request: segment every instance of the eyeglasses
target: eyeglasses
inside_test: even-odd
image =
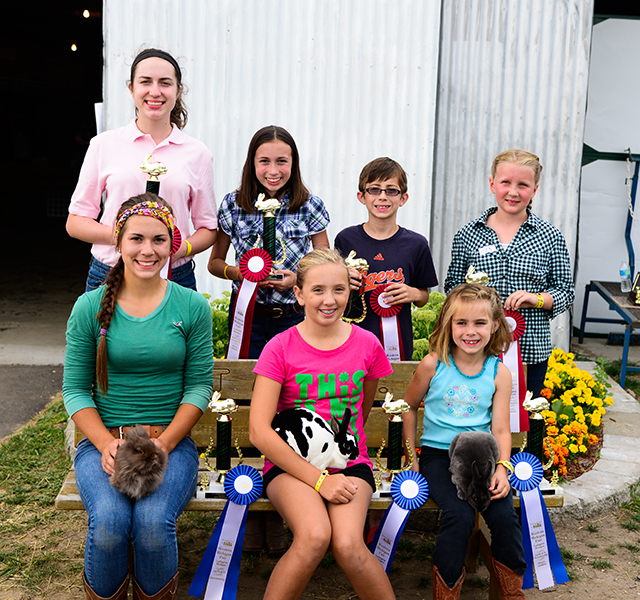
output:
[[[388,197],[395,197],[401,194],[401,190],[394,188],[387,188],[371,187],[369,188],[365,188],[365,192],[366,192],[373,196],[379,196],[384,191]]]

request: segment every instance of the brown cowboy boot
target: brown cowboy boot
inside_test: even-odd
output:
[[[523,575],[518,575],[508,568],[494,559],[492,559],[493,569],[497,580],[500,596],[502,600],[527,600],[522,588],[523,580]]]
[[[178,572],[176,575],[159,591],[155,594],[150,596],[144,593],[135,579],[133,581],[133,600],[169,600],[175,598],[178,584]]]
[[[102,597],[97,595],[89,585],[87,581],[84,572],[83,575],[83,579],[86,596],[86,600],[126,600],[129,581],[129,574],[125,579],[119,589],[109,598]]]
[[[458,581],[454,584],[453,588],[449,588],[442,578],[435,564],[433,567],[433,600],[458,600],[461,592],[461,588],[465,575],[465,571],[464,566]]]
[[[143,592],[134,577],[133,584],[133,600],[169,600],[176,597],[176,592],[178,588],[178,574],[176,573],[170,581],[160,591],[155,593],[153,596],[149,596]]]

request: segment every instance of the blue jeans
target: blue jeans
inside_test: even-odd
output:
[[[111,268],[110,266],[98,260],[92,256],[86,283],[86,292],[96,289],[103,284]],[[190,289],[197,291],[196,286],[196,281],[194,271],[194,262],[191,260],[186,263],[172,270],[171,277],[172,281]]]
[[[300,312],[293,312],[276,318],[258,314],[254,310],[252,324],[248,358],[253,359],[259,358],[261,353],[267,342],[271,340],[276,335],[296,325],[304,320],[304,311],[300,309]],[[232,294],[228,322],[228,331],[231,332],[233,321],[233,309],[235,305],[236,294]]]
[[[527,390],[532,392],[534,398],[539,397],[540,393],[544,386],[544,382],[548,366],[548,359],[539,363],[531,364],[527,364]]]
[[[433,556],[433,561],[445,583],[452,588],[461,575],[468,549],[469,540],[475,524],[475,511],[467,501],[458,499],[456,488],[451,479],[450,464],[448,451],[422,446],[419,460],[420,472],[427,480],[429,487],[429,494],[442,510],[442,519]],[[493,558],[519,575],[525,574],[526,566],[519,520],[513,505],[512,494],[504,498],[491,501],[488,507],[482,514],[491,532],[491,546]]]
[[[101,454],[94,445],[85,438],[78,444],[75,462],[77,487],[88,516],[88,528],[84,561],[85,575],[91,588],[101,597],[111,597],[118,589],[127,576],[129,569],[129,545],[133,546],[135,579],[147,595],[153,595],[163,588],[178,572],[178,553],[176,531],[176,521],[195,492],[199,460],[195,444],[191,438],[184,438],[170,454],[163,482],[155,492],[137,501],[132,501],[111,486],[101,464]]]

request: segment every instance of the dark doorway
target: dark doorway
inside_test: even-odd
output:
[[[5,138],[0,156],[0,176],[2,184],[3,246],[5,250],[1,280],[6,276],[15,284],[16,279],[33,282],[40,281],[54,289],[59,280],[71,281],[82,292],[90,254],[90,245],[69,238],[65,230],[67,208],[89,141],[96,133],[94,103],[102,101],[102,2],[94,0],[75,2],[64,0],[45,3],[12,2],[6,7],[0,44],[3,115],[3,131]]]

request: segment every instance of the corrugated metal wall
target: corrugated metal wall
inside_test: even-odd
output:
[[[593,0],[305,0],[182,0],[105,0],[105,128],[119,127],[132,117],[133,106],[125,87],[132,58],[143,45],[157,45],[175,54],[184,66],[190,121],[186,131],[206,143],[214,154],[217,198],[237,187],[248,143],[254,131],[266,124],[279,124],[290,130],[299,145],[303,177],[312,191],[324,199],[332,216],[330,238],[347,225],[364,221],[366,214],[355,198],[358,174],[366,162],[383,154],[397,159],[408,171],[410,200],[400,211],[400,223],[428,235],[441,281],[445,280],[453,233],[494,201],[487,184],[492,157],[508,147],[522,147],[538,153],[545,168],[533,211],[561,229],[575,258],[581,157],[586,100]],[[204,258],[198,261],[197,276],[201,290],[219,294],[226,284],[207,275]],[[556,322],[556,340],[567,346],[569,321],[567,317]]]
[[[440,278],[443,282],[450,259],[451,240],[457,230],[496,202],[488,185],[491,161],[501,151],[512,147],[528,149],[540,156],[543,170],[540,188],[534,200],[534,213],[552,223],[564,233],[573,262],[575,258],[579,204],[580,169],[585,116],[593,5],[592,0],[496,0],[480,2],[473,0],[443,0],[441,42],[431,227],[431,244]],[[569,339],[569,314],[554,321],[555,342],[567,347]]]
[[[356,199],[358,174],[364,165],[376,156],[387,155],[401,162],[409,176],[410,202],[401,210],[401,222],[428,235],[436,95],[440,13],[440,0],[279,0],[275,3],[262,0],[153,0],[105,0],[105,128],[111,129],[130,121],[134,107],[125,86],[132,58],[143,45],[159,46],[173,53],[186,70],[184,78],[189,89],[186,100],[190,113],[186,132],[205,142],[214,154],[215,188],[218,199],[237,187],[250,138],[259,127],[275,123],[289,129],[300,149],[302,175],[309,188],[324,200],[331,215],[330,240],[345,226],[364,221],[367,213]],[[208,275],[205,257],[198,261],[197,274],[199,289],[217,294],[229,285]]]

